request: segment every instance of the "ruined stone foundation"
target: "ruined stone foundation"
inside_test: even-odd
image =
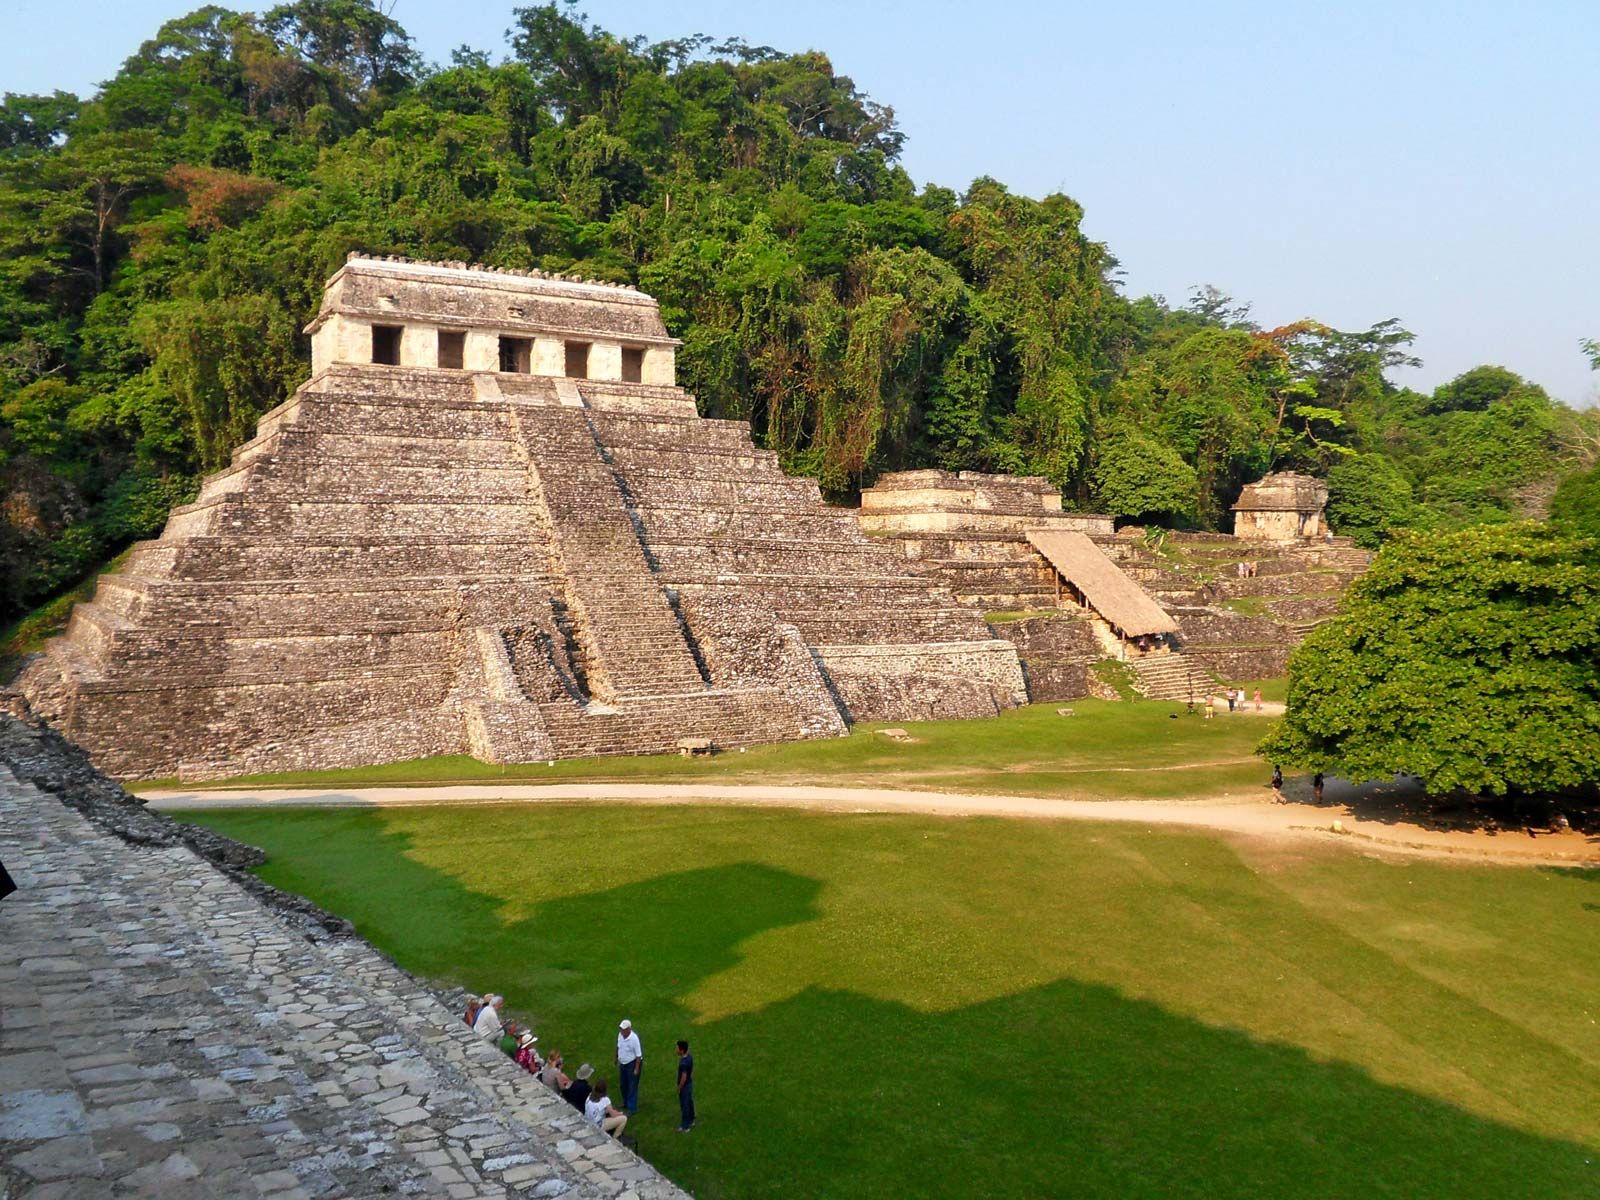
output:
[[[35,708],[119,777],[215,777],[250,772],[348,766],[463,752],[494,763],[672,750],[680,738],[705,737],[722,747],[841,734],[847,721],[985,716],[1026,698],[1016,653],[967,608],[859,532],[852,513],[824,507],[814,482],[784,476],[773,454],[755,448],[746,423],[700,419],[689,395],[663,383],[333,361],[261,423],[227,469],[208,479],[195,503],[174,511],[160,540],[141,544],[18,683]],[[487,274],[461,288],[533,288],[533,301],[563,285]],[[405,274],[408,264],[350,263],[340,276],[357,272]],[[639,293],[607,288],[637,306]]]

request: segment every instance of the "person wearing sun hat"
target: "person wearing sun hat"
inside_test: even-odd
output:
[[[524,1031],[520,1036],[514,1053],[512,1057],[516,1063],[532,1074],[537,1074],[541,1067],[537,1054],[536,1047],[538,1039],[531,1031]]]
[[[579,1067],[576,1076],[562,1093],[564,1099],[578,1111],[583,1112],[591,1091],[590,1081],[594,1070],[591,1064],[585,1062]]]
[[[641,1042],[629,1019],[624,1019],[620,1022],[617,1043],[616,1059],[619,1071],[619,1081],[624,1110],[629,1114],[636,1113],[638,1105],[638,1090],[644,1057]]]

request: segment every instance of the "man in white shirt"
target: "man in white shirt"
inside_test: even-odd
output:
[[[618,1033],[616,1059],[619,1071],[619,1079],[624,1110],[631,1115],[637,1111],[639,1078],[642,1073],[643,1055],[641,1042],[629,1019],[624,1019],[620,1024]]]
[[[503,1029],[499,1009],[503,1002],[503,995],[488,995],[473,1025],[473,1032],[487,1040],[494,1040],[501,1036]]]

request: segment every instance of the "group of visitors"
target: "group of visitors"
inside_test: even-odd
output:
[[[565,1072],[562,1053],[554,1050],[542,1059],[537,1048],[538,1037],[515,1021],[502,1019],[503,996],[492,993],[470,999],[462,1018],[475,1034],[498,1045],[502,1052],[562,1097],[603,1132],[621,1139],[631,1116],[637,1112],[644,1057],[641,1039],[628,1018],[619,1023],[616,1051],[621,1110],[612,1104],[607,1080],[594,1078],[594,1066],[585,1061],[570,1078]],[[686,1039],[676,1042],[678,1063],[676,1087],[680,1110],[679,1132],[687,1133],[696,1123],[693,1089],[694,1061]]]
[[[1230,712],[1248,711],[1251,699],[1245,688],[1229,686],[1225,690],[1225,699]],[[1215,711],[1215,698],[1208,693],[1204,701],[1204,714],[1207,719],[1212,719]],[[1262,693],[1258,686],[1253,692],[1253,701],[1256,712],[1263,711]],[[1191,699],[1189,712],[1193,713],[1194,705]]]
[[[1257,577],[1259,562],[1251,561],[1241,561],[1236,564],[1236,571],[1237,577],[1241,579]]]
[[[1250,700],[1244,687],[1229,687],[1224,691],[1230,712],[1235,711],[1247,711]],[[1254,690],[1253,699],[1255,711],[1259,712],[1263,709],[1261,689],[1258,687]]]

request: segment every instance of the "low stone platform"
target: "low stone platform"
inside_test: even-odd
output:
[[[0,857],[21,889],[0,903],[0,1200],[85,1200],[112,1196],[207,1197],[589,1197],[665,1200],[685,1194],[469,1031],[426,987],[353,936],[308,937],[302,913],[283,918],[230,876],[182,844],[133,844],[0,767]]]

